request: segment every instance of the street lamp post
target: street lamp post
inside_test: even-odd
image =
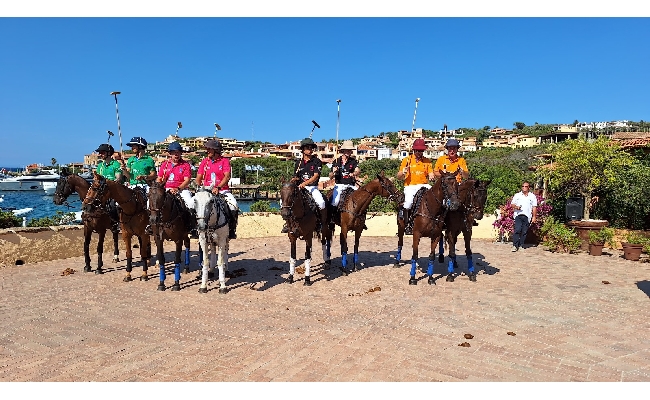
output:
[[[412,132],[416,131],[415,130],[414,128],[415,124],[418,103],[420,100],[420,98],[416,98],[415,101],[415,107],[413,119],[412,128]]]

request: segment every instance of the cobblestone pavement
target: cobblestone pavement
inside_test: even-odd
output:
[[[465,274],[467,263],[462,250],[458,256],[460,276],[453,282],[445,281],[446,264],[435,263],[436,285],[428,285],[423,271],[428,259],[421,257],[417,286],[408,285],[410,265],[393,268],[396,237],[361,238],[360,271],[342,277],[338,243],[332,248],[333,266],[325,270],[320,245],[313,250],[312,286],[303,286],[303,275],[297,275],[294,285],[282,282],[288,271],[288,238],[238,239],[231,242],[230,271],[244,268],[247,274],[228,280],[230,293],[220,294],[215,281],[207,294],[198,293],[198,259],[193,251],[190,274],[183,275],[181,292],[157,291],[158,271],[150,267],[150,280],[124,283],[125,262],[105,264],[106,274],[83,273],[83,257],[4,268],[0,270],[0,381],[15,381],[650,381],[650,264],[623,260],[618,252],[601,256],[554,254],[535,246],[512,254],[509,246],[484,240],[473,241],[474,260],[479,269],[478,282],[470,282]],[[427,241],[420,243],[419,255],[429,254]],[[167,260],[172,259],[172,243],[167,242]],[[402,258],[410,259],[411,251],[408,243]],[[77,271],[72,275],[61,275],[67,267]],[[299,242],[298,255],[304,254],[304,242]],[[167,286],[174,282],[168,267]],[[142,267],[135,265],[134,276],[138,276]]]

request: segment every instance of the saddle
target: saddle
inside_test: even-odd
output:
[[[308,207],[312,212],[315,215],[320,215],[320,209],[318,205],[311,195],[306,189],[302,189],[301,191],[302,199],[303,197],[303,202],[306,202]]]
[[[348,196],[354,192],[354,188],[348,187],[342,191],[340,196],[340,200],[337,207],[337,211],[339,212],[343,211],[343,207]]]
[[[183,222],[189,230],[193,229],[196,225],[195,211],[187,207],[185,200],[180,196],[180,192],[173,195],[174,200],[180,211]]]
[[[411,211],[408,215],[408,219],[405,223],[405,232],[412,232],[415,216],[416,213],[422,201],[424,194],[428,189],[422,186],[416,193],[411,207]]]

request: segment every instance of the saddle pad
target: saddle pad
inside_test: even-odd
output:
[[[354,190],[354,189],[350,187],[346,187],[341,193],[339,202],[338,207],[338,212],[342,211],[342,209],[348,196],[355,191]]]

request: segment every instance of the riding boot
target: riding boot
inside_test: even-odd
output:
[[[404,209],[403,217],[404,215],[405,232],[403,232],[407,235],[412,235],[413,233],[413,225],[411,221],[410,214],[410,210],[408,209]]]
[[[237,238],[236,231],[238,220],[238,209],[234,209],[236,210],[230,210],[229,229],[229,239],[235,239]]]
[[[320,232],[322,233],[327,229],[328,225],[328,212],[327,208],[323,208],[325,209],[320,210]]]

